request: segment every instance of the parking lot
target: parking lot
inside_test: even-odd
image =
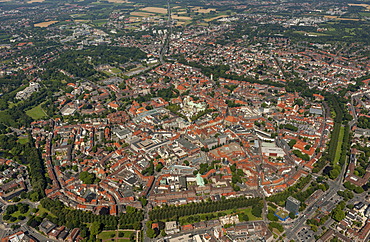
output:
[[[314,236],[314,232],[309,229],[306,227],[303,228],[303,229],[299,231],[297,235],[299,239],[299,241],[306,242],[310,241],[314,241],[315,240]]]

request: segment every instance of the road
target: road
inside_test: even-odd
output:
[[[2,220],[2,216],[0,216],[0,238],[3,238],[11,235],[17,232],[22,231],[40,241],[56,241],[58,240],[53,240],[46,237],[42,235],[32,228],[28,226],[27,226],[26,222],[27,224],[28,219],[26,219],[16,223],[11,223],[7,224]],[[30,209],[35,208],[39,205],[39,202],[32,202],[28,200],[23,200],[17,203],[13,202],[3,201],[5,200],[0,199],[1,200],[0,202],[4,204],[3,209],[3,211],[5,211],[7,206],[10,205],[21,203],[29,204],[30,208]],[[14,224],[17,224],[21,227],[15,230],[10,227]]]
[[[149,220],[149,202],[144,208],[144,220],[142,221],[143,231],[142,229],[143,237],[143,241],[146,242],[150,242],[151,240],[146,235],[147,228],[146,224]],[[147,194],[147,198],[153,188],[157,178],[155,178],[152,185],[149,189]]]
[[[349,122],[350,129],[351,128],[357,123],[357,116],[353,103],[354,103],[353,100],[355,95],[352,95],[351,98],[350,107],[349,107],[352,113],[352,115],[353,119]]]
[[[301,213],[303,215],[296,219],[290,227],[288,223],[288,225],[286,229],[286,234],[288,239],[293,239],[298,241],[297,233],[303,228],[309,218],[309,215],[313,212],[317,210],[323,202],[324,201],[328,201],[335,195],[336,195],[339,190],[344,190],[342,183],[344,177],[346,165],[345,164],[342,168],[342,169],[340,174],[336,180],[332,181],[331,180],[327,181],[329,185],[329,189],[319,197],[318,198],[313,204],[309,206]]]
[[[0,238],[4,238],[20,231],[22,231],[26,234],[38,240],[39,241],[44,242],[49,241],[53,242],[57,242],[59,240],[54,240],[46,237],[39,233],[35,230],[24,223],[24,224],[20,225],[22,226],[18,229],[14,230],[9,227],[4,228],[0,228]],[[2,224],[1,226],[6,226]]]

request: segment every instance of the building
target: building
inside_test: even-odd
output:
[[[39,84],[35,82],[30,82],[29,86],[24,89],[25,90],[20,91],[17,93],[15,98],[19,100],[24,100],[30,97],[34,92],[38,92],[40,89],[40,84]]]
[[[46,219],[40,224],[39,228],[40,230],[40,231],[46,234],[50,233],[56,226],[55,224]]]
[[[291,196],[287,198],[286,204],[285,208],[290,212],[296,214],[298,214],[299,209],[300,205],[300,201],[299,201],[293,197],[291,197]]]
[[[172,238],[171,238],[167,241],[172,242],[190,242],[194,241],[191,234],[186,234],[178,237]]]
[[[1,242],[19,242],[17,241],[26,242],[35,242],[38,240],[35,240],[26,235],[24,232],[20,231],[7,237],[1,239]]]
[[[178,227],[177,221],[168,221],[170,222],[166,222],[165,225],[165,232],[168,234],[174,234],[180,231]]]

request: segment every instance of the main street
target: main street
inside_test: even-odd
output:
[[[341,173],[335,181],[329,180],[327,182],[329,186],[329,189],[319,197],[318,198],[313,204],[309,206],[302,212],[300,213],[302,214],[299,218],[294,221],[292,225],[286,228],[286,234],[288,239],[291,239],[298,240],[297,234],[303,227],[306,222],[309,218],[310,217],[309,215],[316,211],[324,201],[328,201],[332,199],[334,195],[336,195],[339,190],[344,190],[343,186],[342,185],[342,180],[343,182],[345,172],[346,164],[342,167]]]
[[[354,103],[353,100],[356,95],[352,95],[351,98],[350,106],[349,108],[352,113],[352,116],[353,118],[349,123],[350,128],[352,128],[354,124],[355,125],[357,122],[357,116],[353,103]]]

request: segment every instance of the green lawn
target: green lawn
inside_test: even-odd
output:
[[[109,76],[112,76],[112,73],[108,71],[100,71]]]
[[[339,161],[341,155],[342,149],[341,151],[342,147],[343,140],[344,134],[344,128],[345,127],[341,126],[338,140],[336,151],[335,155],[334,164],[337,164]]]
[[[104,240],[108,239],[112,239],[112,238],[116,237],[116,231],[104,231],[106,232],[101,232],[98,236],[98,238]]]
[[[132,234],[136,234],[136,231],[125,231],[119,230],[118,232],[116,231],[105,231],[101,232],[98,236],[99,239],[104,240],[111,240],[114,238],[116,238],[115,241],[121,241],[128,242],[130,241],[129,237],[130,238]],[[122,233],[123,231],[124,235],[119,237],[119,233],[121,232]],[[127,239],[123,239],[124,238],[129,238]],[[117,239],[117,238],[121,238],[121,239]]]
[[[111,69],[112,73],[117,74],[123,72],[119,69],[114,67],[112,68]]]
[[[23,138],[19,138],[18,141],[20,144],[25,144],[29,142],[29,139],[26,137],[21,137]]]
[[[19,211],[19,210],[12,214],[11,215],[12,217],[16,217],[16,218],[21,215],[25,216],[27,218],[30,213],[31,209],[32,208],[30,208],[27,213],[23,214]],[[16,221],[12,222],[7,220],[8,223],[16,223],[20,221],[20,220],[17,219]]]
[[[236,212],[237,213],[244,213],[248,215],[249,221],[254,221],[262,219],[258,217],[256,217],[251,213],[252,209],[252,207],[247,207],[249,208],[242,209],[238,209],[236,210],[232,209],[221,211],[210,213],[198,214],[194,215],[186,216],[180,218],[180,224],[183,225],[189,224],[191,223],[187,222],[188,217],[193,216],[199,215],[198,216],[215,214],[222,213],[227,215],[232,214]]]
[[[281,218],[285,218],[290,214],[282,210],[280,210],[277,212],[275,213],[280,216]]]
[[[361,16],[365,16],[370,17],[370,12],[361,12],[359,13]]]
[[[44,213],[46,213],[52,216],[53,217],[57,217],[48,210],[43,207],[41,206],[43,205],[40,205],[36,208],[38,208],[38,210],[37,214],[40,215]]]
[[[249,221],[254,221],[262,219],[261,217],[254,217],[256,216],[252,215],[251,210],[252,212],[252,207],[249,207],[245,209],[237,210],[243,212],[248,215],[249,219]]]
[[[134,233],[136,232],[134,231],[121,231],[124,232],[124,236],[121,236],[119,237],[130,238],[130,236]],[[120,231],[119,233],[118,231],[118,237],[119,235]]]
[[[42,110],[41,104],[31,109],[26,111],[26,114],[35,120],[41,119],[47,116],[47,115],[43,109]]]

